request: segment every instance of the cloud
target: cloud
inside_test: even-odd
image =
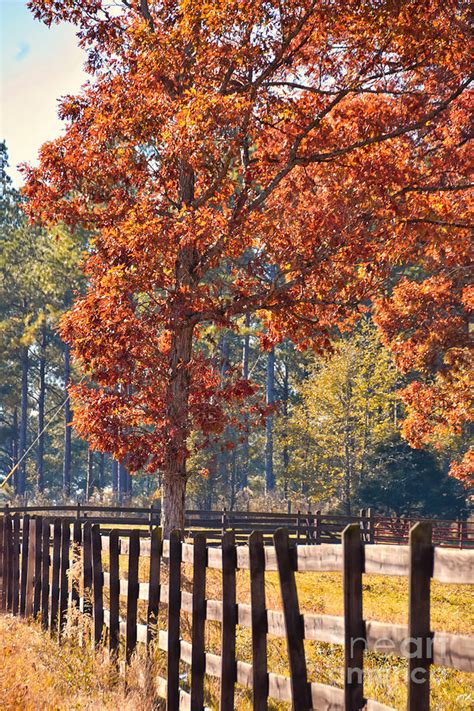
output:
[[[23,42],[18,45],[18,50],[15,56],[15,60],[20,61],[27,57],[30,52],[31,47],[30,46],[27,42]]]

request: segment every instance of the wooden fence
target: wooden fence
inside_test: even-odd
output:
[[[156,679],[157,694],[165,700],[168,711],[202,711],[205,707],[205,676],[220,679],[220,711],[234,710],[236,683],[251,689],[254,710],[266,710],[269,699],[290,702],[295,711],[314,709],[387,711],[389,707],[364,697],[363,654],[365,649],[408,658],[408,710],[423,711],[429,709],[430,668],[432,664],[474,672],[474,638],[430,630],[430,584],[432,579],[445,583],[474,584],[474,552],[432,546],[431,525],[422,521],[411,528],[409,546],[374,545],[365,543],[359,523],[347,525],[342,535],[342,544],[295,545],[285,529],[275,531],[272,546],[265,546],[261,532],[252,532],[246,545],[236,545],[234,532],[224,532],[220,546],[208,546],[206,536],[198,532],[190,542],[183,541],[181,533],[174,531],[168,540],[162,541],[160,528],[153,527],[146,538],[137,530],[112,529],[65,518],[32,517],[18,514],[0,516],[0,607],[16,615],[40,618],[44,628],[60,636],[71,604],[92,615],[94,643],[106,643],[112,655],[119,655],[122,637],[127,663],[139,643],[149,647],[153,639],[167,656],[166,675]],[[362,609],[362,573],[409,576],[409,625],[405,626],[364,619]],[[300,613],[295,572],[340,572],[343,578],[344,613],[342,617]],[[312,640],[344,645],[344,689],[308,681],[304,640]],[[267,634],[286,639],[289,677],[277,674],[268,669]],[[283,610],[279,611],[266,609],[265,571],[278,571]],[[252,630],[252,664],[236,659],[236,626]],[[221,652],[219,656],[205,650],[205,620],[221,623]],[[236,603],[236,571],[241,569],[250,571],[250,604]],[[206,599],[206,577],[210,568],[222,571],[222,599]],[[181,639],[181,611],[192,615],[191,643]],[[192,674],[190,683],[183,689],[179,666],[184,662]],[[139,581],[139,559],[148,558],[148,581]],[[81,580],[67,576],[72,564],[81,569]],[[163,629],[156,628],[160,609],[167,614]],[[140,623],[139,600],[146,604],[146,615]],[[127,579],[122,576],[123,556],[127,557]],[[193,570],[186,581],[182,570],[189,565]]]
[[[348,524],[359,523],[364,543],[408,544],[410,529],[420,518],[379,516],[369,507],[354,515],[323,514],[319,511],[298,511],[291,513],[215,510],[187,510],[185,520],[185,533],[192,536],[196,532],[204,533],[209,543],[220,542],[223,533],[228,530],[234,530],[237,543],[247,541],[250,533],[257,530],[262,532],[265,542],[271,542],[273,534],[277,528],[284,527],[297,542],[313,544],[342,542],[342,532]],[[115,525],[120,520],[121,525],[138,526],[160,525],[160,509],[154,506],[146,507],[86,505],[78,503],[74,505],[17,506],[0,508],[0,513],[16,513],[74,517],[76,521]],[[474,548],[474,521],[461,520],[421,519],[432,526],[432,539],[434,544],[457,548]]]

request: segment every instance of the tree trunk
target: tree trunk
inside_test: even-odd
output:
[[[28,388],[29,358],[28,347],[24,346],[21,350],[21,366],[22,374],[21,397],[21,410],[20,419],[19,440],[18,459],[20,463],[18,468],[16,480],[16,492],[21,496],[25,495],[26,485],[26,462],[23,458],[26,450],[27,440],[28,399]]]
[[[163,476],[161,494],[162,520],[163,534],[167,539],[172,530],[184,530],[185,508],[186,476],[185,474],[186,466],[184,461],[181,471],[177,471],[176,475],[168,472]]]
[[[105,457],[104,453],[100,453],[99,458],[99,466],[98,487],[100,492],[103,492],[105,485]]]
[[[168,537],[173,529],[183,530],[185,519],[185,497],[187,478],[186,464],[188,455],[187,442],[189,431],[189,403],[190,373],[189,366],[192,355],[193,334],[195,324],[184,317],[184,312],[188,307],[185,300],[181,305],[179,296],[174,306],[175,310],[172,319],[172,337],[169,358],[169,378],[167,392],[167,415],[169,434],[165,447],[161,494],[161,518],[164,536]],[[186,244],[180,249],[176,263],[176,294],[180,293],[182,287],[195,288],[198,280],[195,270],[199,260],[199,253],[194,244]],[[184,158],[180,163],[180,172],[178,188],[180,202],[185,205],[190,205],[194,198],[195,176],[192,168]]]
[[[234,510],[236,499],[236,492],[237,470],[237,444],[235,435],[234,434],[233,441],[234,446],[232,450],[231,461],[231,470],[230,489],[230,493],[229,508],[232,512]]]
[[[244,490],[248,485],[248,479],[250,467],[249,427],[249,417],[247,412],[244,413],[244,422],[243,437],[241,469],[239,479],[239,488]],[[250,335],[248,331],[250,324],[250,314],[246,313],[245,324],[246,331],[244,337],[242,359],[242,375],[243,379],[248,380],[249,376],[250,352]]]
[[[119,462],[118,467],[118,486],[119,500],[121,503],[126,499],[128,495],[127,476],[127,470],[124,462]]]
[[[266,419],[266,433],[265,456],[265,491],[269,492],[275,489],[275,482],[273,462],[273,416],[271,413]],[[275,349],[273,348],[268,354],[267,365],[267,373],[266,400],[268,406],[274,404],[275,353]]]
[[[165,463],[162,481],[161,503],[162,511],[162,523],[164,535],[168,536],[173,529],[184,529],[185,505],[185,494],[187,477],[186,462],[188,453],[187,448],[187,441],[189,428],[188,415],[190,378],[189,365],[192,353],[193,325],[185,324],[175,330],[173,334],[170,355],[170,378],[167,396],[167,417],[169,425],[169,436],[165,449]]]
[[[18,410],[15,406],[13,414],[12,430],[11,451],[11,468],[15,467],[18,461],[18,442],[19,438],[18,421]],[[14,474],[14,481],[16,480],[16,476]]]
[[[112,485],[112,490],[115,497],[118,497],[119,489],[119,467],[118,462],[114,459],[112,459],[111,469],[112,469],[111,473]]]
[[[64,439],[63,466],[63,493],[66,498],[70,498],[71,488],[71,432],[72,412],[67,390],[70,378],[70,350],[68,345],[64,346],[64,382],[66,402],[64,408],[64,426],[65,424]]]
[[[45,397],[46,385],[45,375],[46,367],[46,327],[43,325],[41,337],[41,346],[39,362],[39,385],[38,408],[38,426],[37,459],[37,485],[40,492],[44,491],[44,441],[45,437],[43,432],[44,426]]]
[[[206,507],[208,510],[212,510],[214,500],[215,490],[215,484],[217,476],[217,454],[213,451],[208,462],[208,470],[209,472],[207,486]]]
[[[93,467],[93,452],[89,447],[87,455],[87,469],[86,492],[86,500],[89,501],[93,494],[95,486],[94,474]]]
[[[288,473],[290,457],[287,442],[288,409],[289,391],[289,370],[287,361],[285,359],[284,366],[283,395],[283,414],[285,426],[284,435],[284,442],[285,442],[282,453],[283,465],[284,487],[284,495],[287,500],[288,496]]]

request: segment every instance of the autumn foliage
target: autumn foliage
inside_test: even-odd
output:
[[[377,2],[296,0],[129,1],[114,10],[106,0],[63,1],[31,0],[33,14],[47,23],[65,20],[76,24],[82,45],[87,49],[91,79],[77,96],[63,97],[59,111],[67,126],[64,135],[42,147],[40,167],[26,169],[31,214],[44,221],[83,225],[94,235],[86,266],[90,287],[65,318],[61,334],[72,345],[74,357],[95,384],[75,387],[75,423],[94,446],[128,458],[130,467],[162,468],[165,526],[182,524],[189,433],[222,431],[227,402],[244,400],[254,389],[236,375],[222,382],[201,344],[204,325],[235,329],[237,317],[257,311],[265,323],[264,346],[288,336],[300,345],[324,349],[335,330],[348,328],[376,297],[381,297],[378,320],[401,365],[418,362],[426,371],[435,366],[434,384],[412,384],[405,395],[409,408],[407,435],[421,442],[434,426],[462,426],[466,335],[465,268],[467,264],[469,161],[467,141],[470,117],[469,3],[442,0]],[[440,419],[432,423],[434,387],[445,392]],[[414,320],[418,335],[406,336]]]

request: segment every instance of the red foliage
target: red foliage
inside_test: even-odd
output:
[[[442,378],[464,342],[462,308],[450,298],[451,285],[463,279],[447,275],[464,263],[467,255],[469,86],[469,3],[440,0],[378,3],[251,0],[131,2],[109,17],[106,0],[71,3],[30,0],[35,15],[48,23],[64,20],[76,22],[94,77],[78,97],[65,97],[59,113],[68,123],[63,137],[42,146],[39,168],[25,168],[30,211],[39,220],[82,225],[94,233],[93,249],[87,261],[88,290],[64,319],[62,334],[96,385],[76,387],[75,425],[95,446],[128,456],[130,466],[164,467],[166,480],[185,476],[186,442],[191,427],[210,433],[223,430],[225,402],[242,400],[254,391],[250,384],[230,379],[223,386],[199,344],[200,323],[230,327],[240,315],[257,310],[266,325],[265,348],[285,336],[301,345],[325,349],[335,328],[347,329],[403,262],[436,274],[419,285],[403,280],[379,310],[379,321],[405,370],[413,362],[437,368],[437,349],[444,348]],[[409,334],[402,349],[395,333],[406,328]],[[448,270],[443,278],[438,277],[440,263]],[[437,333],[424,337],[436,322]],[[422,392],[411,391],[421,404]]]

